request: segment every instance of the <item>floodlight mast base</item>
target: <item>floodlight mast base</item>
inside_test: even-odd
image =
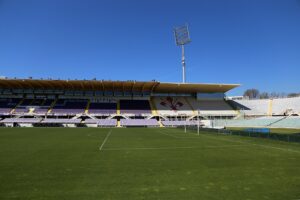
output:
[[[182,77],[183,83],[186,83],[186,69],[185,56],[184,45],[181,45],[182,49]]]

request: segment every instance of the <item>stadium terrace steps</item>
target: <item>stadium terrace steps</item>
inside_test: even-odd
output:
[[[289,116],[286,116],[282,117],[277,117],[276,116],[277,120],[267,125],[268,126],[272,126],[274,124],[278,123],[283,120],[284,120]]]
[[[17,114],[31,114],[35,113],[44,114],[47,112],[48,108],[47,103],[48,103],[46,99],[24,99],[21,104],[16,107],[14,113]]]
[[[0,121],[2,123],[13,123],[32,124],[40,123],[45,124],[77,124],[81,123],[82,120],[80,119],[73,119],[53,118],[44,118],[46,119],[38,118],[7,118]],[[96,119],[98,120],[92,119],[87,119],[82,123],[87,124],[97,124],[97,125],[102,127],[106,126],[113,127],[117,125],[117,120],[115,119]]]
[[[300,97],[295,97],[293,98],[289,98],[273,99],[272,108],[272,113],[276,115],[276,114],[281,115],[279,114],[284,114],[288,109],[292,110],[296,113],[300,114]]]
[[[11,110],[10,108],[0,108],[0,113],[3,114],[9,114]]]
[[[88,102],[86,99],[60,99],[56,102],[55,106],[52,109],[51,114],[56,115],[74,115],[82,113],[84,113],[85,110]]]
[[[117,125],[117,119],[87,119],[83,122],[86,124],[97,124],[98,126],[105,127],[103,126],[113,127]]]
[[[281,115],[285,114],[288,110],[292,110],[295,114],[300,114],[300,97],[295,97],[291,98],[287,98],[269,99],[265,99],[243,100],[235,100],[230,102],[233,102],[234,106],[246,115],[250,116],[251,115],[257,116],[262,115],[260,116],[273,115]]]
[[[1,123],[24,123],[29,124],[40,123],[42,119],[36,118],[7,118],[3,120],[2,119]]]
[[[77,124],[81,123],[81,119],[67,119],[51,118],[47,118],[42,121],[41,122],[41,123],[46,124]]]
[[[278,120],[278,118],[267,118],[261,119],[263,118],[259,118],[255,119],[241,120],[232,120],[227,121],[226,126],[232,126],[249,127],[265,127],[274,122]]]
[[[136,100],[119,98],[90,99],[56,99],[10,98],[0,98],[0,108],[1,118],[4,118],[11,117],[13,122],[1,121],[1,123],[18,123],[17,116],[25,123],[29,123],[33,116],[39,117],[48,116],[48,118],[39,122],[35,121],[31,123],[45,123],[49,119],[54,121],[50,123],[69,123],[68,119],[61,118],[71,118],[75,116],[79,118],[83,115],[83,120],[87,117],[102,118],[107,117],[107,119],[115,118],[120,119],[121,115],[127,120],[105,121],[99,121],[89,122],[84,120],[82,124],[91,124],[99,126],[106,126],[106,124],[113,126],[154,126],[150,120],[149,123],[144,121],[152,118],[158,114],[163,121],[155,121],[155,126],[171,126],[196,125],[189,121],[185,122],[178,120],[187,119],[191,119],[195,116],[195,109],[204,118],[208,116],[217,116],[217,118],[233,118],[238,115],[232,106],[233,104],[242,110],[241,113],[252,117],[261,115],[266,116],[271,113],[282,114],[279,118],[273,117],[263,117],[247,120],[240,119],[227,121],[219,121],[215,120],[215,126],[220,125],[236,127],[279,127],[300,128],[299,123],[300,119],[296,117],[283,117],[282,115],[286,113],[287,109],[291,109],[295,112],[300,112],[300,97],[280,99],[246,100],[231,100],[229,103],[221,99],[211,100],[198,100],[192,97],[156,97],[145,100],[145,99]],[[54,120],[54,116],[59,116],[60,118]],[[120,115],[117,115],[117,110],[119,110]],[[119,109],[117,103],[119,101]],[[16,112],[12,113],[13,109]]]
[[[91,102],[89,108],[88,112],[89,114],[98,115],[109,115],[116,114],[117,112],[117,103],[115,102]]]
[[[145,115],[150,115],[151,113],[151,108],[148,100],[120,100],[120,112],[121,114],[130,115],[140,116]]]
[[[173,121],[167,120],[163,121],[160,122],[165,126],[189,126],[194,125],[194,126],[198,125],[198,121],[189,121],[181,120],[183,121],[175,120]]]
[[[156,119],[121,119],[120,122],[121,126],[129,127],[130,126],[159,126],[159,125]]]
[[[237,112],[224,100],[197,100],[193,98],[189,98],[189,102],[191,103],[192,107],[198,110],[199,110],[200,114],[206,116],[236,116],[237,114]]]
[[[235,106],[239,109],[241,113],[249,116],[253,115],[258,116],[264,116],[268,115],[268,111],[269,101],[268,99],[260,99],[258,100],[235,100]]]
[[[282,127],[295,128],[300,128],[300,117],[292,116],[290,116],[278,121],[275,123],[271,125],[271,127],[282,128]]]
[[[214,126],[219,127],[217,126],[234,127],[261,127],[280,128],[300,128],[300,117],[296,116],[291,116],[289,117],[263,117],[252,119],[240,120],[242,119],[236,120],[215,120],[214,122]]]
[[[19,104],[21,99],[19,98],[3,98],[5,99],[0,99],[0,113],[3,114],[7,114],[11,113],[14,108]]]

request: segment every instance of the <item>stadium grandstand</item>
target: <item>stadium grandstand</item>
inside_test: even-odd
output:
[[[48,126],[77,127],[159,127],[194,126],[198,125],[209,128],[244,127],[263,127],[300,128],[300,97],[275,99],[258,99],[254,100],[227,98],[225,93],[239,86],[239,84],[220,84],[166,83],[154,81],[131,81],[77,80],[50,80],[16,79],[5,78],[0,80],[0,126],[18,126],[25,127]]]
[[[21,79],[6,79],[0,79],[0,103],[1,123],[6,126],[61,126],[74,127],[81,126],[96,127],[115,126],[119,127],[140,126],[150,127],[157,126],[175,126],[185,124],[195,124],[195,119],[218,118],[223,117],[232,118],[237,116],[237,112],[227,103],[224,97],[226,92],[238,86],[238,84],[207,84],[175,83],[164,83],[153,81],[148,82],[128,81],[64,80],[43,80]]]

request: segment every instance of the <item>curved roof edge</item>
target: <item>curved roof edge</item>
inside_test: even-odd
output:
[[[239,84],[230,84],[208,83],[176,83],[168,82],[146,81],[122,81],[100,80],[53,80],[31,79],[0,79],[0,88],[7,89],[48,89],[71,90],[89,90],[96,91],[94,90],[109,91],[128,91],[145,92],[168,93],[209,93],[213,93],[220,92],[224,93],[241,85]]]

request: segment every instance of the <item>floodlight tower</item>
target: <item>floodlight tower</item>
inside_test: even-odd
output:
[[[174,28],[174,32],[176,44],[177,46],[181,46],[182,50],[182,75],[183,83],[187,82],[186,81],[186,71],[185,54],[184,45],[185,45],[191,42],[189,34],[188,26],[187,24],[183,26],[181,26]]]

